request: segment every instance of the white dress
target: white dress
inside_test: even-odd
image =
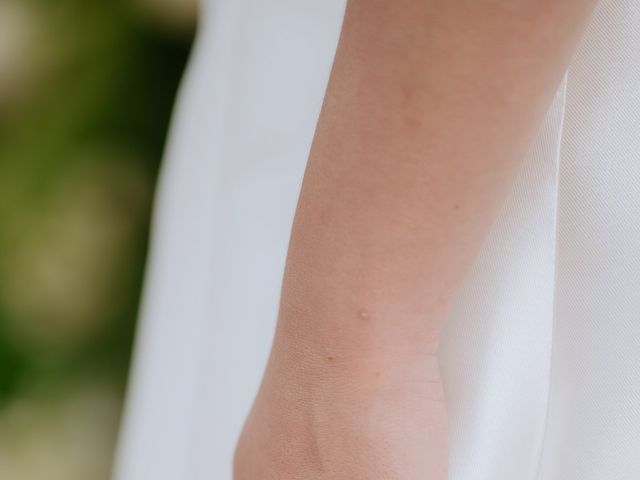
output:
[[[601,0],[511,193],[459,295],[440,350],[450,421],[450,479],[458,480],[640,480],[640,0]],[[131,380],[115,470],[116,480],[230,480],[232,449],[260,381],[272,337],[290,228],[304,169],[339,34],[344,8],[343,0],[213,0],[204,5],[202,24],[177,107],[157,197],[151,252]]]

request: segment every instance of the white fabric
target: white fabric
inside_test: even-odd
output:
[[[459,295],[440,350],[451,426],[451,480],[640,480],[640,0],[602,0],[565,77],[511,193]],[[271,341],[289,233],[302,176],[340,30],[344,0],[214,0],[205,5],[200,33],[177,107],[157,198],[151,253],[129,394],[115,470],[116,480],[230,480],[233,446],[260,380]]]

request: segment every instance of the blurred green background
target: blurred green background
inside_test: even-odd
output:
[[[99,480],[109,478],[134,329],[146,251],[151,200],[175,94],[189,51],[198,12],[194,0],[0,0],[0,480]]]

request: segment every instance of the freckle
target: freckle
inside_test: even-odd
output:
[[[422,124],[421,120],[418,119],[414,117],[406,116],[404,120],[405,125],[409,128],[414,129],[418,129]]]
[[[376,371],[375,374],[376,377],[380,377],[380,372],[378,371]]]
[[[454,203],[454,208],[455,210],[459,210],[460,209],[460,205],[456,203],[455,205]]]
[[[401,93],[403,104],[406,105],[410,104],[414,95],[414,88],[408,85],[403,85],[401,88]]]
[[[369,320],[370,316],[368,312],[369,311],[362,309],[364,310],[360,310],[358,313],[359,318],[364,321]]]
[[[327,359],[329,362],[333,362],[335,359],[335,357],[333,356],[328,356]]]

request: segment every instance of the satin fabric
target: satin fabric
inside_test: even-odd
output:
[[[640,0],[601,0],[508,198],[457,298],[440,349],[450,423],[450,479],[459,480],[640,480]],[[344,8],[343,0],[213,0],[203,6],[202,25],[178,101],[156,199],[152,243],[128,395],[114,474],[116,480],[230,479],[233,447],[261,379],[273,333],[288,239],[302,177],[340,30]]]

